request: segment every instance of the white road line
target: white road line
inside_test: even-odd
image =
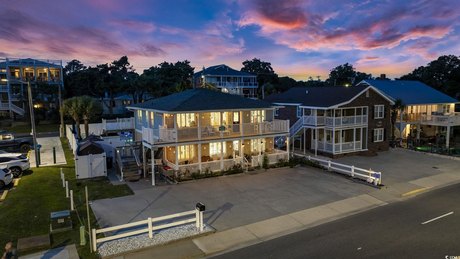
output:
[[[422,223],[421,224],[423,225],[434,221],[453,214],[455,213],[452,211],[451,212],[444,214],[435,218],[429,220]]]

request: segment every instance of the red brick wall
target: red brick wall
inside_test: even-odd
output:
[[[297,106],[285,105],[284,108],[279,108],[278,112],[278,116],[275,116],[275,119],[288,120],[290,120],[290,126],[292,126],[298,119],[296,114],[297,110]]]

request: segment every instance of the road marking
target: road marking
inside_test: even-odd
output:
[[[430,188],[424,187],[426,188],[421,188],[410,191],[405,193],[401,195],[403,197],[418,194],[416,193],[422,192]]]
[[[444,214],[435,218],[429,220],[422,223],[421,224],[423,225],[434,221],[442,218],[453,214],[454,213],[452,210],[451,212]]]

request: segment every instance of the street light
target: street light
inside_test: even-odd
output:
[[[39,165],[39,160],[38,147],[36,135],[35,121],[34,114],[34,110],[32,99],[32,93],[30,83],[30,81],[14,80],[19,82],[20,83],[27,84],[28,92],[28,97],[30,113],[31,124],[32,130],[33,142],[35,157],[36,168],[37,167],[38,169]],[[3,79],[0,81],[8,81],[8,79]]]

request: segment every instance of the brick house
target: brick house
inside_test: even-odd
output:
[[[271,95],[265,100],[279,106],[275,113],[275,118],[291,120],[290,129],[290,135],[293,148],[299,148],[304,152],[310,150],[316,154],[320,153],[332,157],[336,157],[348,154],[374,154],[375,152],[388,150],[391,125],[390,115],[391,111],[391,105],[395,103],[380,91],[372,86],[363,86],[345,87],[294,87],[283,93]]]

